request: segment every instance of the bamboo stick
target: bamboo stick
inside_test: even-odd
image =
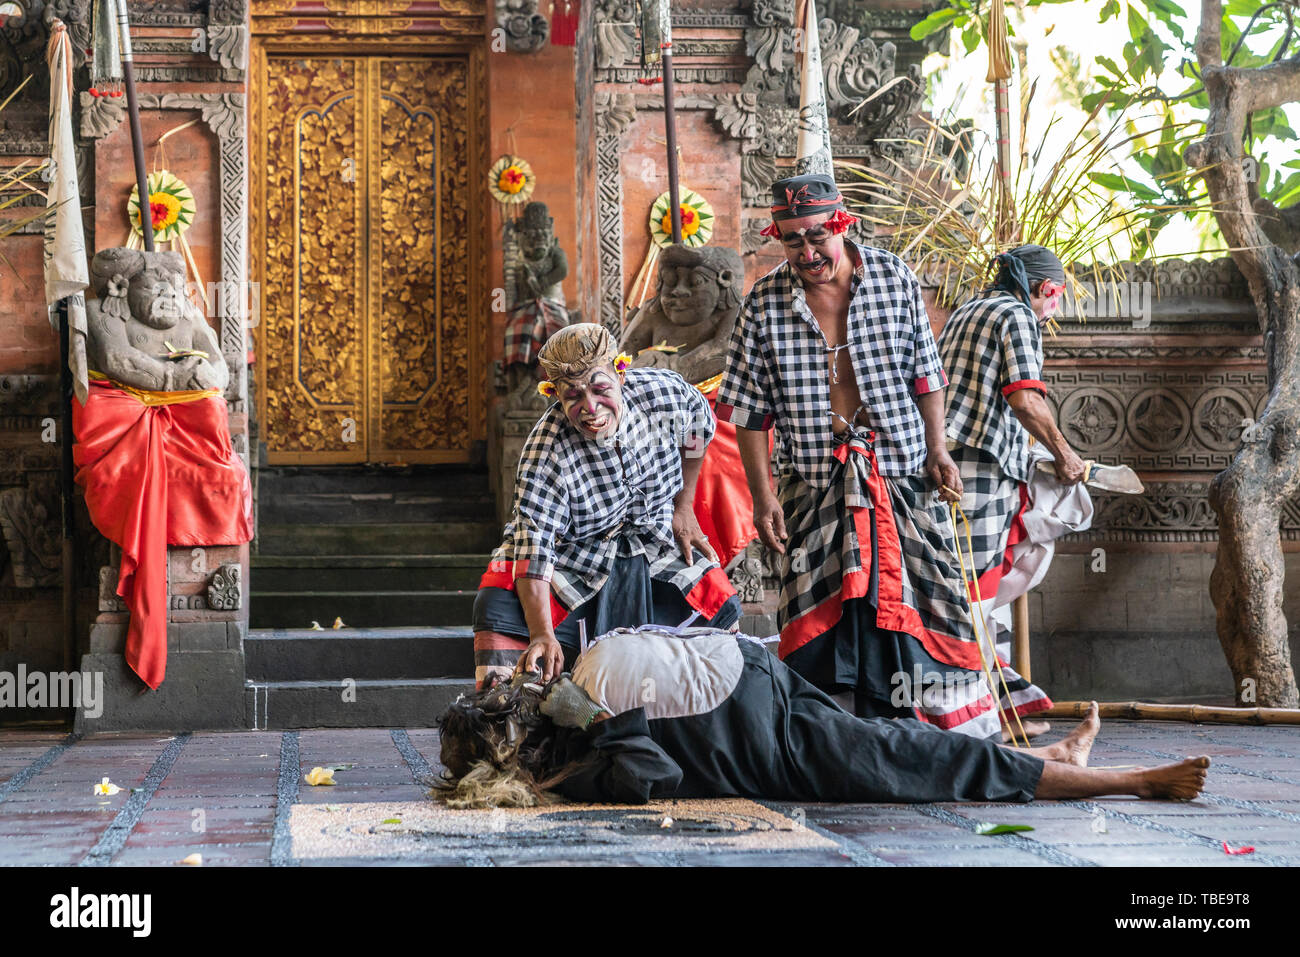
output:
[[[1258,707],[1254,708],[1223,707],[1193,704],[1161,704],[1131,701],[1099,703],[1099,717],[1115,719],[1192,721],[1199,723],[1244,724],[1255,725],[1300,725],[1300,709]],[[1092,702],[1078,701],[1055,702],[1054,707],[1035,716],[1063,718],[1083,718]]]
[[[1016,597],[1013,604],[1013,659],[1015,668],[1027,682],[1031,681],[1028,593]]]

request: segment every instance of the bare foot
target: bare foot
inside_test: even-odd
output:
[[[1135,793],[1142,798],[1189,800],[1197,796],[1203,790],[1210,761],[1209,756],[1188,757],[1181,762],[1138,772],[1140,783]]]
[[[1059,743],[1063,753],[1062,761],[1081,767],[1086,767],[1091,749],[1100,729],[1098,705],[1095,701],[1091,702],[1087,716],[1068,736]]]
[[[1002,742],[1008,743],[1021,738],[1020,730],[1023,726],[1024,733],[1023,738],[1033,738],[1048,732],[1052,726],[1048,723],[1023,720],[1016,728],[1014,734],[1004,722],[1002,729]]]

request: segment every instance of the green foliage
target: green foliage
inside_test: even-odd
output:
[[[1155,106],[1164,111],[1164,122],[1159,131],[1132,139],[1132,172],[1098,171],[1090,181],[1110,191],[1135,209],[1147,208],[1147,241],[1140,243],[1134,254],[1148,251],[1160,229],[1178,217],[1166,211],[1172,207],[1203,207],[1205,191],[1184,163],[1182,149],[1203,134],[1209,101],[1196,73],[1193,45],[1200,9],[1190,12],[1174,0],[1077,0],[1095,4],[1099,23],[1117,20],[1126,26],[1128,37],[1120,49],[1093,53],[1094,69],[1084,71],[1090,89],[1084,94],[1074,76],[1061,85],[1067,96],[1074,95],[1085,113],[1127,118]],[[1237,67],[1258,67],[1300,54],[1300,4],[1294,0],[1225,0],[1222,33],[1223,61]],[[1300,162],[1293,159],[1298,138],[1281,107],[1253,113],[1242,149],[1259,162],[1259,193],[1283,208],[1300,200]],[[931,14],[913,29],[913,37],[949,27],[959,35],[968,54],[981,41],[985,31],[978,12],[987,6],[964,0],[949,0],[949,5]],[[1269,164],[1268,151],[1279,143],[1288,151],[1280,163]],[[1024,6],[1037,7],[1053,0],[1026,0]],[[1170,71],[1179,77],[1171,82]]]
[[[0,168],[0,212],[16,207],[23,199],[35,194],[46,195],[40,187],[39,175],[44,164],[25,160],[13,166]],[[21,218],[15,218],[7,214],[0,221],[0,238],[6,237],[33,223],[44,219],[48,213],[46,207],[42,204],[37,213]],[[29,75],[0,105],[0,113],[31,79]],[[7,265],[12,265],[1,255]]]
[[[1100,123],[1096,114],[1085,117],[1077,130],[1055,130],[1055,120],[1032,156],[1022,155],[1004,194],[992,159],[996,151],[992,136],[971,126],[941,124],[923,116],[907,139],[894,142],[905,154],[870,167],[845,160],[836,164],[847,175],[842,189],[850,206],[877,232],[874,241],[896,253],[936,286],[940,303],[953,306],[985,278],[988,264],[996,253],[1026,242],[1051,247],[1066,264],[1072,284],[1080,282],[1074,271],[1081,268],[1098,285],[1119,281],[1115,266],[1137,249],[1139,257],[1149,250],[1153,235],[1175,215],[1193,211],[1185,206],[1167,202],[1160,184],[1137,183],[1116,172],[1115,158],[1142,136],[1164,135],[1160,126],[1141,131],[1128,131],[1121,117]],[[1168,134],[1175,140],[1183,133],[1175,126]],[[1048,153],[1048,143],[1060,146],[1060,153]]]

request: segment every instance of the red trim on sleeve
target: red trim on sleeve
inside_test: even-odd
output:
[[[1004,396],[1008,396],[1012,393],[1024,389],[1035,389],[1045,396],[1047,393],[1047,388],[1044,382],[1037,380],[1026,379],[1014,382],[1002,388],[1001,391]]]
[[[492,561],[489,565],[488,570],[481,576],[479,588],[494,587],[517,593],[515,582],[516,576],[510,567],[512,563],[508,561],[502,562]],[[558,627],[568,616],[569,610],[560,603],[553,592],[548,591],[549,596],[552,621],[552,628]]]
[[[945,371],[941,370],[936,374],[916,379],[913,386],[915,395],[924,395],[948,387],[949,381]]]
[[[717,420],[724,422],[733,422],[732,416],[737,411],[734,406],[718,402],[714,409]],[[773,415],[769,414],[763,418],[762,423],[756,430],[767,430],[771,428],[773,419]],[[741,428],[749,428],[742,425]]]

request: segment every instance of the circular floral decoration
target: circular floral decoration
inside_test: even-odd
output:
[[[196,206],[192,192],[184,182],[166,170],[158,170],[148,175],[147,184],[150,194],[150,209],[155,241],[168,241],[177,239],[190,227],[196,214]],[[128,201],[128,216],[133,233],[141,236],[138,188],[133,188]]]
[[[681,213],[682,243],[694,248],[706,244],[711,236],[714,220],[713,208],[703,197],[691,190],[683,188],[680,192],[679,202]],[[652,207],[649,224],[653,241],[660,247],[668,247],[673,243],[669,196],[667,191],[657,198]]]
[[[488,187],[494,199],[506,206],[520,204],[529,200],[535,188],[535,176],[529,164],[525,160],[513,155],[507,154],[502,156],[493,164],[488,177]]]

